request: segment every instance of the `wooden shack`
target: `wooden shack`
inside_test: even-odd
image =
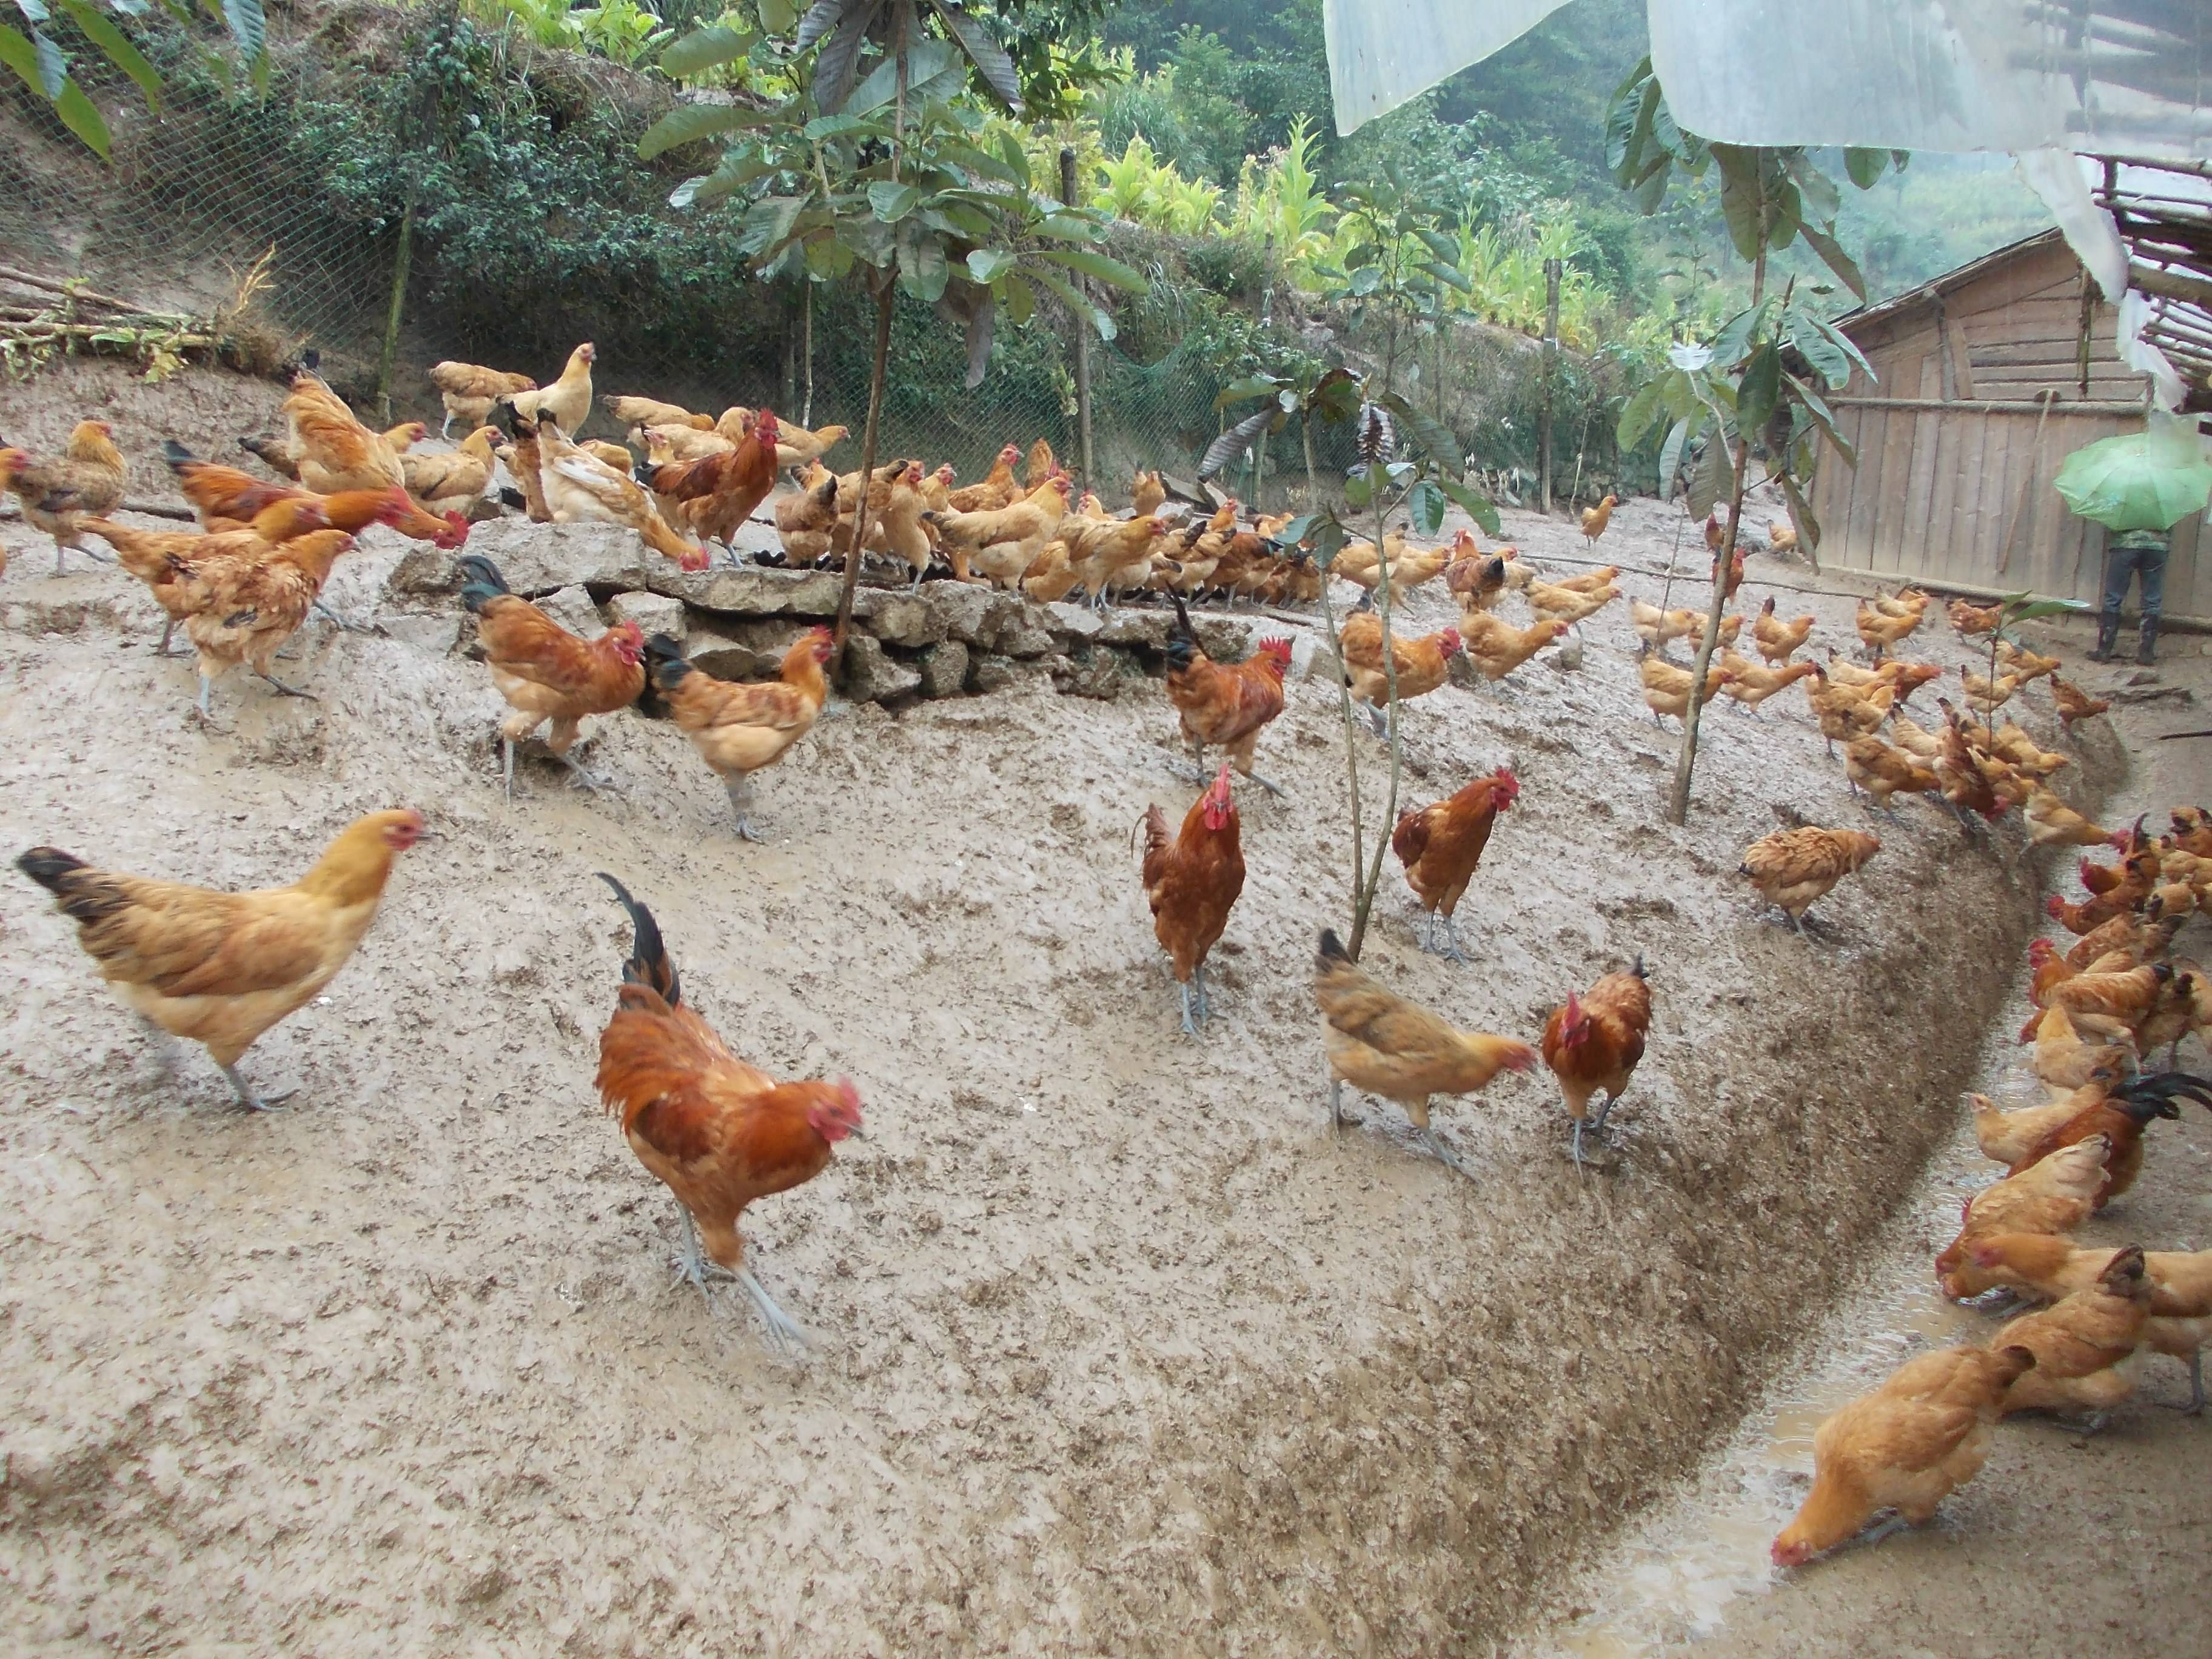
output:
[[[2048,597],[2098,602],[2106,532],[2069,514],[2052,483],[2063,457],[2085,443],[2142,426],[2148,402],[2147,380],[2117,357],[2114,314],[2056,229],[1994,252],[1931,283],[1838,319],[1876,372],[1873,381],[1860,373],[1832,402],[1838,429],[1857,451],[1854,467],[1831,448],[1822,453],[1812,496],[1823,568],[1978,594],[2030,590]],[[2198,572],[2201,516],[2177,526],[2164,607],[2172,619],[2212,619],[2212,571]]]

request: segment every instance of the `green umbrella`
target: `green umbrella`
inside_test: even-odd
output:
[[[2055,479],[2056,487],[2073,512],[2116,532],[2141,529],[2165,532],[2184,518],[2203,510],[2212,497],[2212,463],[2208,463],[2193,421],[2159,416],[2142,432],[2121,434],[2085,447],[2067,456]]]

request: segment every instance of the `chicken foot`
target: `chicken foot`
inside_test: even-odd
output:
[[[64,551],[66,547],[73,544],[65,543],[61,537],[55,537],[56,559],[55,575],[59,578],[64,574]],[[76,544],[76,550],[100,563],[115,563],[115,556]]]
[[[1585,1169],[1582,1149],[1585,1129],[1602,1144],[1606,1122],[1619,1097],[1609,1094],[1602,1102],[1595,1116],[1587,1121],[1579,1118],[1574,1120],[1571,1152],[1578,1172]]]
[[[1178,763],[1170,763],[1169,769],[1172,775],[1202,788],[1212,781],[1204,769],[1204,744],[1194,745],[1194,764],[1188,770]],[[1285,793],[1280,786],[1246,767],[1237,765],[1237,769],[1241,776],[1268,791],[1274,797],[1280,798]]]
[[[276,689],[278,696],[295,697],[311,701],[320,701],[317,695],[288,684],[264,672],[256,671],[257,676]]]
[[[1466,965],[1468,961],[1457,944],[1455,918],[1441,912],[1425,912],[1425,921],[1421,941],[1423,951],[1443,955],[1457,964]],[[1440,921],[1443,924],[1444,945],[1439,951],[1435,945],[1436,924]]]
[[[334,611],[318,598],[311,603],[313,610],[343,631],[362,634],[377,634],[382,631],[375,623],[360,623],[349,621]]]
[[[217,1062],[219,1068],[231,1084],[242,1103],[252,1110],[264,1112],[277,1109],[297,1091],[295,1087],[264,1097],[258,1095],[234,1066]]]
[[[737,819],[736,832],[741,839],[754,842],[763,842],[768,839],[752,823],[749,815],[751,790],[748,775],[739,775],[726,779],[726,789]]]

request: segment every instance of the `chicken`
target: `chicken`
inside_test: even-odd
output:
[[[1545,647],[1568,633],[1570,623],[1555,617],[1540,619],[1524,628],[1515,628],[1492,613],[1474,610],[1462,611],[1461,629],[1455,631],[1466,656],[1486,684],[1498,684],[1531,659]],[[1401,696],[1406,696],[1401,682]]]
[[[1854,790],[1866,793],[1880,810],[1895,817],[1891,801],[1895,793],[1929,793],[1940,791],[1940,780],[1933,770],[1918,763],[1909,753],[1886,744],[1879,736],[1869,735],[1851,738],[1845,745],[1845,770]]]
[[[2025,730],[2009,720],[1983,745],[2036,780],[2046,779],[2071,763],[2070,758],[2057,751],[2041,751]],[[2125,845],[2129,837],[2124,835],[2116,844]]]
[[[1430,635],[1411,637],[1395,634],[1391,641],[1391,668],[1386,668],[1382,650],[1382,621],[1376,612],[1361,612],[1347,617],[1339,635],[1342,657],[1353,698],[1369,706],[1370,720],[1379,736],[1387,732],[1384,714],[1393,691],[1401,703],[1437,689],[1447,682],[1449,660],[1462,650],[1460,633],[1449,628]]]
[[[715,679],[685,661],[675,640],[656,634],[645,642],[651,680],[676,722],[726,787],[742,839],[764,841],[750,819],[750,775],[772,765],[810,731],[828,695],[823,667],[833,652],[832,635],[827,628],[815,628],[795,641],[783,654],[778,681],[762,684],[731,684]]]
[[[1945,726],[1936,767],[1942,795],[1965,825],[1966,811],[1978,811],[1992,823],[2006,811],[2006,803],[1995,787],[1989,757],[1969,742],[1957,712],[1944,699],[1937,701],[1945,715]]]
[[[1070,559],[1094,607],[1103,611],[1115,592],[1144,586],[1164,557],[1159,546],[1166,527],[1152,517],[1124,520],[1097,520],[1062,523],[1061,534],[1068,547]]]
[[[2109,1142],[2101,1136],[2092,1136],[2046,1158],[2021,1174],[2006,1177],[1978,1191],[1963,1204],[1960,1232],[1936,1258],[1935,1268],[1944,1295],[1955,1298],[1962,1294],[1959,1273],[1973,1243],[1982,1237],[2002,1232],[2066,1233],[2082,1224],[2094,1211],[2095,1194],[2102,1185]]]
[[[1429,1122],[1431,1096],[1471,1094],[1486,1087],[1500,1071],[1523,1071],[1535,1064],[1536,1052],[1523,1042],[1490,1034],[1458,1031],[1431,1012],[1390,993],[1353,963],[1334,930],[1322,930],[1316,959],[1315,992],[1324,1021],[1324,1042],[1331,1079],[1330,1106],[1333,1126],[1342,1126],[1341,1086],[1345,1083],[1399,1103],[1430,1151],[1452,1169],[1468,1174],[1458,1158],[1438,1140]]]
[[[1671,664],[1662,657],[1647,649],[1641,654],[1638,667],[1644,701],[1653,714],[1655,724],[1663,726],[1662,715],[1686,720],[1694,679],[1691,670]],[[1720,693],[1735,677],[1723,663],[1708,665],[1701,704]]]
[[[1776,614],[1774,597],[1769,596],[1751,623],[1755,648],[1769,664],[1777,665],[1788,662],[1794,652],[1806,643],[1816,619],[1811,615],[1801,616],[1785,624]]]
[[[778,422],[776,437],[778,465],[781,469],[802,466],[818,460],[850,434],[848,426],[830,424],[811,431],[787,422]]]
[[[1451,549],[1419,550],[1410,547],[1401,535],[1386,535],[1380,556],[1372,542],[1356,541],[1342,548],[1330,566],[1330,573],[1352,583],[1364,590],[1363,607],[1369,604],[1382,581],[1383,567],[1387,560],[1391,595],[1396,600],[1443,573],[1451,561]]]
[[[1557,1080],[1573,1128],[1571,1152],[1578,1170],[1582,1165],[1582,1144],[1590,1098],[1602,1090],[1606,1097],[1589,1128],[1601,1136],[1610,1113],[1625,1091],[1644,1054],[1651,1021],[1652,1006],[1643,957],[1638,956],[1630,969],[1602,975],[1584,994],[1571,991],[1565,1004],[1552,1012],[1542,1033],[1540,1053]]]
[[[407,493],[433,514],[450,511],[463,515],[485,494],[495,469],[494,443],[500,435],[495,428],[482,426],[469,434],[453,453],[443,454],[402,455],[401,463]]]
[[[646,450],[648,464],[657,466],[675,462],[686,462],[730,453],[737,446],[714,430],[700,430],[686,426],[653,425],[636,431]]]
[[[1856,614],[1856,631],[1871,655],[1878,659],[1919,628],[1923,613],[1919,609],[1911,609],[1903,616],[1887,615],[1876,606],[1862,602]]]
[[[777,499],[775,512],[777,532],[787,562],[795,565],[816,563],[832,552],[840,521],[836,509],[836,478],[824,469],[817,469],[800,491]]]
[[[245,665],[283,695],[314,700],[313,694],[279,680],[270,671],[276,653],[301,625],[318,600],[337,558],[355,548],[354,537],[338,529],[310,532],[273,548],[228,550],[195,560],[179,573],[186,635],[197,649],[199,679],[198,710],[202,720],[210,719],[212,684],[234,667]]]
[[[574,348],[556,380],[549,387],[524,389],[507,395],[504,401],[518,416],[533,421],[546,416],[565,434],[574,436],[587,421],[593,404],[592,367],[596,358],[595,346],[586,342]]]
[[[2059,846],[2093,847],[2124,844],[2126,832],[2108,831],[2071,809],[2054,793],[2039,783],[2033,786],[2024,811],[2031,842],[2036,846]]]
[[[1613,512],[1617,504],[1617,498],[1609,493],[1596,506],[1583,510],[1580,515],[1581,530],[1587,544],[1593,547],[1608,527]]]
[[[1899,711],[1893,711],[1890,719],[1890,735],[1895,744],[1920,761],[1932,763],[1942,754],[1944,746],[1942,739],[1926,731]]]
[[[1948,611],[1952,624],[1960,636],[1968,638],[1993,633],[2002,620],[2003,609],[2002,605],[1976,607],[1964,599],[1949,601]]]
[[[579,736],[583,717],[611,713],[635,702],[643,690],[642,634],[636,622],[626,622],[586,643],[528,601],[512,595],[495,564],[481,555],[465,555],[459,562],[464,604],[478,619],[477,637],[495,688],[514,712],[500,723],[506,792],[512,799],[515,745],[551,721],[546,745],[570,770],[574,785],[594,790],[608,787],[607,781],[587,771],[568,752]]]
[[[739,1060],[682,997],[679,977],[653,915],[613,877],[600,873],[633,921],[635,938],[613,1014],[601,1035],[595,1085],[610,1113],[620,1112],[626,1139],[645,1170],[665,1184],[678,1204],[685,1238],[679,1272],[707,1297],[704,1255],[738,1279],[777,1343],[804,1346],[804,1332],[767,1293],[748,1266],[738,1223],[750,1202],[799,1187],[830,1167],[838,1142],[862,1133],[862,1106],[851,1080],[783,1082]]]
[[[2039,1079],[2052,1090],[2074,1091],[2107,1074],[2114,1080],[2125,1077],[2134,1067],[2133,1055],[2126,1048],[2088,1042],[2076,1033],[2064,1009],[2047,1009],[2036,1025],[2033,1067]]]
[[[2054,673],[2051,678],[2051,687],[2057,712],[2063,726],[2069,730],[2075,722],[2106,713],[2111,706],[2109,699],[2093,697],[2077,686]]]
[[[15,861],[25,874],[55,895],[57,908],[77,922],[80,944],[125,1005],[164,1031],[202,1043],[246,1107],[264,1111],[287,1097],[258,1095],[236,1069],[238,1060],[261,1035],[320,994],[355,951],[374,920],[396,856],[428,834],[420,814],[402,809],[363,816],[338,835],[304,877],[286,887],[232,894],[101,870],[52,846],[31,848]]]
[[[1745,555],[1740,546],[1730,561],[1723,595],[1723,603],[1734,599],[1745,577]],[[1719,581],[1721,575],[1719,557],[1717,550],[1708,580]]]
[[[1620,594],[1619,587],[1608,585],[1589,590],[1568,587],[1563,584],[1534,582],[1526,592],[1532,611],[1540,619],[1555,620],[1572,627],[1598,613]]]
[[[714,432],[715,417],[693,412],[681,406],[646,398],[608,395],[599,398],[600,405],[622,425],[635,434],[653,427],[668,427],[703,433]]]
[[[26,524],[55,540],[57,578],[64,573],[64,549],[74,548],[100,560],[106,557],[83,546],[80,532],[85,519],[111,514],[120,507],[127,477],[127,465],[112,441],[112,428],[106,421],[88,420],[76,422],[58,462],[40,464],[22,449],[0,449],[0,488],[17,496]]]
[[[291,502],[313,507],[321,515],[305,523],[304,528],[337,528],[357,534],[372,524],[386,525],[414,539],[428,541],[448,551],[464,544],[470,530],[460,512],[448,509],[441,516],[425,511],[403,487],[392,485],[320,494],[297,486],[269,483],[240,470],[198,459],[172,439],[164,442],[163,455],[184,495],[209,531],[234,530],[257,521],[272,504]]]
[[[1554,588],[1590,594],[1605,588],[1616,587],[1621,567],[1606,566],[1589,571],[1561,577],[1544,585]],[[1523,585],[1523,592],[1532,591],[1539,584],[1533,580]]]
[[[1468,610],[1488,611],[1509,591],[1509,562],[1499,554],[1480,554],[1469,533],[1462,530],[1454,548],[1454,556],[1443,572],[1446,587],[1458,600],[1463,614]]]
[[[611,467],[570,443],[550,417],[535,421],[516,414],[514,418],[519,452],[529,434],[537,448],[544,503],[553,522],[603,522],[624,526],[636,532],[645,545],[690,572],[708,568],[712,558],[703,544],[689,541],[664,519],[652,495],[631,475]]]
[[[489,419],[493,406],[500,398],[537,389],[537,381],[526,375],[500,371],[456,361],[444,361],[432,365],[428,375],[440,392],[446,416],[440,429],[441,439],[449,437],[453,423],[457,418],[470,428],[482,428]]]
[[[1778,668],[1757,665],[1732,649],[1723,652],[1720,663],[1727,676],[1717,689],[1732,699],[1739,708],[1756,711],[1765,701],[1818,672],[1815,664],[1798,663]]]
[[[1852,1401],[1826,1418],[1815,1431],[1814,1484],[1796,1516],[1771,1546],[1771,1558],[1778,1567],[1794,1568],[1859,1534],[1884,1508],[1896,1510],[1896,1521],[1866,1535],[1870,1543],[1899,1527],[1923,1525],[1932,1518],[1942,1499],[1978,1474],[1987,1457],[1992,1425],[2002,1414],[2009,1393],[2039,1363],[2033,1349],[2010,1341],[2007,1332],[1992,1348],[1956,1347],[1923,1355],[1908,1363],[1874,1393]]]
[[[1212,783],[1187,812],[1178,833],[1170,839],[1166,815],[1157,804],[1150,807],[1143,821],[1146,844],[1140,872],[1158,940],[1170,956],[1172,970],[1181,988],[1182,1031],[1194,1038],[1211,1015],[1203,969],[1206,957],[1222,933],[1245,880],[1238,817],[1231,796],[1229,762],[1224,761]]]
[[[1962,683],[1970,708],[1979,710],[1986,719],[2008,702],[2024,683],[2022,678],[2014,674],[2003,674],[1993,681],[1962,665],[1960,670]]]
[[[294,378],[290,393],[282,404],[289,443],[297,454],[297,479],[304,487],[320,494],[404,486],[398,451],[388,434],[374,432],[357,420],[347,404],[313,371],[303,369]]]
[[[2057,657],[2039,655],[2000,636],[1996,645],[1997,663],[2002,672],[2016,676],[2023,684],[2042,677],[2052,676],[2062,664]]]
[[[1815,672],[1807,690],[1808,702],[1832,755],[1834,742],[1876,732],[1893,712],[1894,688],[1885,683],[1857,689],[1832,680],[1824,669]]]
[[[617,472],[633,477],[636,459],[625,446],[602,440],[589,440],[577,442],[575,447]]]
[[[1391,843],[1427,921],[1422,939],[1423,950],[1435,949],[1434,921],[1440,915],[1443,923],[1443,953],[1458,963],[1466,962],[1456,942],[1455,911],[1486,849],[1498,814],[1509,809],[1518,798],[1519,781],[1510,768],[1501,766],[1490,775],[1476,778],[1448,799],[1402,813],[1395,827]]]
[[[920,462],[913,461],[883,489],[880,496],[872,490],[870,528],[867,548],[900,561],[912,571],[912,588],[917,591],[938,549],[924,520],[929,510],[921,489],[925,477]]]
[[[1065,485],[1049,479],[1036,491],[1006,507],[988,511],[924,514],[922,521],[934,528],[946,553],[963,555],[971,577],[1012,588],[1028,573],[1055,535],[1067,511]]]
[[[1805,913],[1847,875],[1855,872],[1882,849],[1876,837],[1853,830],[1808,827],[1775,832],[1751,844],[1738,871],[1750,878],[1765,902],[1779,907],[1802,935]]]
[[[1969,1264],[1959,1274],[1970,1296],[1999,1285],[2049,1302],[2093,1286],[2114,1263],[2116,1253],[2111,1247],[2078,1248],[2070,1239],[2047,1235],[2018,1233],[1988,1237],[1969,1248]],[[2202,1366],[2202,1347],[2212,1336],[2212,1252],[2144,1252],[2144,1270],[2153,1286],[2152,1313],[2142,1331],[2142,1344],[2153,1351],[2185,1360],[2191,1368],[2191,1399],[2184,1413],[2200,1416],[2207,1405]]]
[[[1033,441],[1027,453],[1024,478],[1024,488],[1032,490],[1058,470],[1058,464],[1052,447],[1048,441],[1041,437]]]
[[[2022,1410],[2075,1410],[2090,1413],[2089,1428],[2100,1427],[2108,1411],[2131,1397],[2142,1367],[2139,1351],[2156,1292],[2147,1275],[2143,1250],[2130,1244],[2114,1254],[2093,1285],[2069,1295],[2045,1310],[2022,1316],[2002,1327],[1996,1341],[2033,1352],[2036,1365],[2008,1389],[1999,1415],[2004,1417]]]
[[[545,491],[545,474],[548,460],[543,452],[537,422],[515,416],[511,410],[496,411],[510,439],[510,449],[495,452],[520,489],[527,518],[534,523],[549,523],[554,521]]]
[[[1985,1157],[2010,1167],[2042,1138],[2099,1101],[2125,1079],[2117,1074],[2117,1068],[2106,1067],[2104,1074],[2045,1103],[2012,1110],[2000,1110],[1986,1095],[1976,1094],[1968,1097],[1977,1143]]]
[[[2130,1189],[2141,1172],[2143,1156],[2142,1139],[2152,1121],[2179,1117],[2179,1099],[2212,1107],[2212,1089],[2185,1073],[2168,1072],[2138,1076],[2083,1102],[2071,1116],[2021,1137],[2027,1144],[2015,1147],[2008,1174],[2019,1175],[2063,1148],[2097,1135],[2108,1142],[2103,1181],[2094,1198],[2099,1209]]]
[[[1025,493],[1014,477],[1013,465],[1023,455],[1018,447],[1010,444],[1001,448],[990,471],[980,483],[951,490],[948,500],[951,510],[957,513],[994,511],[1009,505]]]
[[[2177,971],[2172,964],[2160,962],[2115,971],[2080,973],[2052,987],[2048,993],[2050,1006],[2064,1008],[2078,1030],[2106,1037],[2132,1033],[2139,1023],[2151,1015]]]
[[[1152,516],[1165,502],[1167,498],[1159,471],[1139,470],[1133,477],[1131,487],[1131,511],[1133,517]]]
[[[1639,639],[1656,651],[1674,639],[1701,639],[1710,619],[1707,612],[1682,609],[1666,611],[1641,600],[1631,600],[1632,623]],[[1740,635],[1742,623],[1740,615],[1723,616],[1717,639],[1717,644],[1733,646]]]
[[[777,475],[776,444],[780,426],[772,412],[763,410],[756,415],[751,432],[730,452],[690,462],[668,464],[650,469],[649,485],[659,496],[674,501],[680,522],[702,540],[717,539],[730,546],[736,532],[774,489]]]
[[[1796,530],[1787,521],[1770,521],[1769,527],[1770,550],[1777,554],[1784,554],[1795,551],[1799,544]]]
[[[2141,860],[2128,860],[2128,875],[2122,884],[2080,902],[2068,902],[2054,894],[2045,900],[2045,913],[2073,933],[2084,936],[2112,918],[2130,914],[2153,890],[2152,870]]]
[[[1173,599],[1177,622],[1166,646],[1166,691],[1180,718],[1182,739],[1193,747],[1197,777],[1204,778],[1205,750],[1209,745],[1222,747],[1238,772],[1279,797],[1281,788],[1251,769],[1259,733],[1282,712],[1285,705],[1284,683],[1292,653],[1288,639],[1261,639],[1251,658],[1235,665],[1215,664],[1203,652],[1179,595]]]

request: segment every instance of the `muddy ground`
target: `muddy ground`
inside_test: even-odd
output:
[[[1929,1652],[1955,1659],[2061,1659],[2094,1650],[2136,1654],[2199,1652],[2205,1645],[2191,1620],[2212,1600],[2212,1569],[2203,1544],[2212,1521],[2212,1457],[2205,1420],[2179,1414],[2190,1398],[2186,1366],[2152,1356],[2136,1398],[2094,1437],[2033,1414],[2002,1425],[1984,1474],[1947,1501],[1933,1526],[1779,1575],[1765,1561],[1765,1545],[1805,1492],[1812,1431],[1823,1416],[1929,1346],[1988,1339],[2005,1311],[1947,1302],[1934,1286],[1929,1261],[1954,1234],[1960,1200],[2002,1172],[1974,1146],[1970,1119],[1959,1109],[1955,1133],[1873,1247],[1848,1291],[1780,1373],[1735,1437],[1677,1498],[1591,1553],[1556,1605],[1589,1610],[1531,1633],[1525,1651],[1595,1659],[1689,1650],[1703,1659]],[[2085,1243],[2184,1249],[2212,1247],[2212,1121],[2199,1110],[2154,1127],[2138,1184],[2081,1231]],[[2118,720],[2133,765],[2106,812],[2108,822],[2212,799],[2212,742],[2158,740],[2160,732],[2202,727],[2212,668],[2186,636],[2161,667],[2159,678],[2196,699],[2121,710]],[[2022,987],[1989,1033],[1978,1087],[2008,1106],[2045,1098],[2012,1036],[2029,1012]],[[2176,951],[2202,963],[2212,955],[2212,922],[2188,922]],[[2206,1057],[2194,1041],[2183,1046],[2181,1065],[2203,1072]],[[2079,896],[2065,871],[2060,890]]]
[[[1579,1180],[1547,1080],[1517,1078],[1438,1115],[1474,1181],[1425,1158],[1391,1107],[1332,1139],[1308,967],[1317,927],[1342,922],[1348,854],[1339,715],[1310,681],[1260,746],[1284,801],[1243,793],[1248,885],[1216,962],[1216,1022],[1201,1043],[1182,1037],[1127,837],[1146,804],[1187,806],[1164,695],[1140,678],[1109,703],[1055,696],[1040,672],[1006,693],[828,720],[759,788],[767,848],[733,840],[721,791],[672,728],[623,716],[593,751],[628,793],[587,799],[536,765],[503,802],[489,733],[498,700],[466,659],[314,626],[292,667],[319,703],[222,685],[212,732],[189,720],[190,667],[155,659],[155,608],[109,568],[55,579],[19,524],[0,598],[0,831],[126,869],[230,886],[289,880],[356,813],[411,804],[448,838],[409,854],[356,960],[244,1062],[253,1079],[302,1085],[290,1113],[247,1117],[198,1049],[170,1054],[94,981],[68,928],[25,882],[0,888],[0,947],[20,981],[0,1036],[9,1218],[0,1242],[0,1553],[8,1640],[46,1650],[720,1652],[1431,1650],[1501,1642],[1573,1553],[1709,1448],[1902,1194],[1977,1061],[1928,1012],[1978,1031],[2007,994],[2039,877],[2013,830],[1967,838],[1942,808],[1913,802],[1809,941],[1763,919],[1734,866],[1781,811],[1866,823],[1793,694],[1761,721],[1716,710],[1689,828],[1660,818],[1675,748],[1641,706],[1624,607],[1594,620],[1579,673],[1532,665],[1506,699],[1449,686],[1407,712],[1407,799],[1425,800],[1505,760],[1524,784],[1460,914],[1470,967],[1419,954],[1403,882],[1387,878],[1369,966],[1462,1024],[1531,1036],[1565,990],[1644,953],[1659,1015],[1610,1171]],[[598,868],[656,906],[693,1000],[746,1056],[784,1074],[851,1073],[870,1127],[823,1176],[747,1218],[757,1271],[816,1334],[803,1364],[774,1358],[743,1304],[668,1287],[673,1206],[597,1111],[589,1078],[627,937]],[[210,445],[275,387],[116,389],[126,445],[161,436],[161,397],[183,396]],[[60,429],[96,374],[0,392],[0,433]],[[1656,569],[1673,533],[1656,504],[1625,505],[1602,551]],[[342,611],[374,613],[401,544],[377,538],[331,584]],[[1571,526],[1509,514],[1508,533],[1536,559],[1583,553]],[[1747,601],[1808,580],[1802,567],[1754,558]],[[1820,639],[1850,643],[1849,600],[1819,598]],[[1964,653],[1933,625],[1921,641],[1940,662]]]

